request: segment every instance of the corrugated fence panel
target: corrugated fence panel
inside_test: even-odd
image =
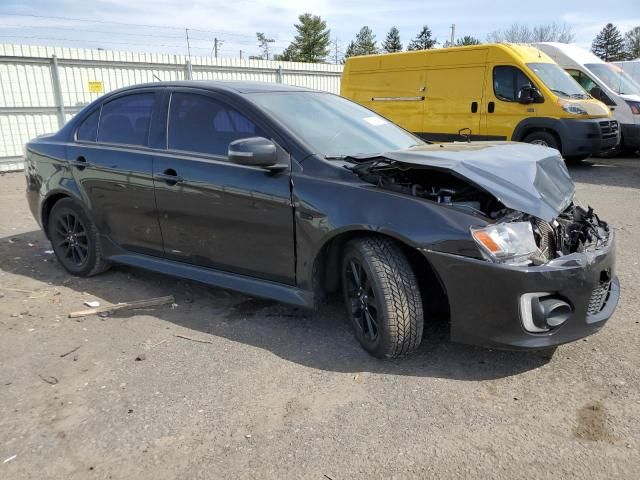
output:
[[[110,91],[127,86],[158,81],[181,80],[185,78],[187,57],[182,55],[145,53],[23,45],[0,44],[0,171],[15,167],[21,160],[23,146],[30,138],[58,130],[61,113],[57,104],[53,78],[54,67],[52,56],[56,57],[61,100],[64,108],[64,121],[68,121],[81,107]],[[192,79],[235,80],[284,83],[337,93],[340,87],[341,65],[255,60],[243,60],[232,58],[192,57]],[[102,82],[102,92],[90,92],[89,82]]]

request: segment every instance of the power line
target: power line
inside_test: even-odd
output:
[[[63,20],[93,23],[107,24],[151,28],[167,29],[183,31],[184,27],[179,27],[167,25],[141,24],[92,19],[72,17],[54,16],[30,14],[22,14],[6,12],[0,12],[0,15],[6,16],[23,17],[38,18],[56,20]],[[217,31],[201,29],[189,28],[190,31],[195,31],[213,34],[218,34],[230,36],[234,36],[248,38],[254,38],[252,35],[242,34],[234,32],[224,31]]]

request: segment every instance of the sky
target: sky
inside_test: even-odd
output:
[[[379,45],[391,26],[399,28],[404,46],[426,23],[440,43],[449,40],[451,32],[450,25],[455,24],[456,38],[471,34],[483,41],[491,31],[507,28],[514,23],[533,25],[556,21],[568,23],[572,27],[577,45],[589,48],[594,37],[607,22],[615,24],[623,33],[640,24],[640,0],[616,0],[612,2],[597,0],[539,0],[535,2],[454,0],[313,0],[307,1],[281,0],[37,0],[0,0],[0,43],[11,43],[187,54],[186,28],[189,29],[191,55],[213,56],[214,37],[221,41],[217,53],[222,57],[234,57],[260,54],[254,34],[262,31],[275,40],[273,50],[278,53],[287,46],[295,34],[294,24],[300,14],[308,12],[326,19],[333,40],[337,39],[339,51],[343,52],[362,26],[367,25],[374,31]]]

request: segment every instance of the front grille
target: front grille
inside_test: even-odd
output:
[[[598,286],[594,289],[591,295],[587,311],[587,315],[594,315],[599,313],[604,307],[608,299],[610,292],[611,284],[610,280],[605,282],[600,282]]]
[[[601,133],[602,139],[608,139],[617,137],[618,133],[618,128],[619,128],[617,120],[610,120],[604,121],[599,122]]]

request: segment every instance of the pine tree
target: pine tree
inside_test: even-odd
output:
[[[625,34],[625,51],[627,59],[631,60],[640,59],[640,26],[636,26]]]
[[[626,56],[625,53],[624,40],[618,29],[613,24],[608,23],[593,40],[591,51],[603,60],[607,62],[620,60],[624,60]]]
[[[308,13],[298,16],[299,23],[294,25],[298,33],[294,38],[294,40],[281,54],[276,56],[276,60],[296,61],[312,63],[322,63],[329,54],[330,32],[327,28],[326,22],[319,17]]]
[[[408,45],[407,50],[420,50],[431,49],[436,45],[437,41],[435,38],[432,38],[432,33],[428,26],[424,25],[421,30],[417,37],[412,40]]]
[[[259,46],[262,51],[261,59],[270,60],[270,53],[271,49],[270,44],[276,41],[272,38],[268,38],[264,33],[260,32],[256,32],[256,36],[259,44]]]
[[[353,56],[364,55],[377,54],[378,50],[376,44],[375,36],[372,31],[368,26],[363,26],[356,36],[355,40],[349,43],[345,54],[345,58]]]
[[[401,52],[403,48],[398,30],[394,25],[387,34],[382,46],[383,51],[388,53]]]
[[[464,36],[464,37],[457,39],[455,46],[466,46],[479,45],[482,43],[478,39],[472,36]]]

